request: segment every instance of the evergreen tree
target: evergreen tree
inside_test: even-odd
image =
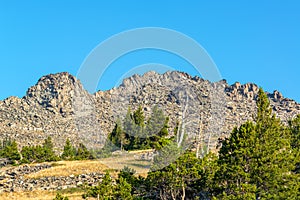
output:
[[[291,134],[291,142],[292,148],[300,148],[300,115],[297,115],[294,120],[289,121],[289,127]]]
[[[197,199],[210,199],[211,194],[213,193],[213,189],[215,188],[215,180],[214,182],[215,173],[219,170],[218,159],[217,155],[214,153],[210,152],[207,154],[202,158],[198,158],[198,163],[197,167],[198,171],[198,177],[199,178],[194,181],[189,183],[188,185],[194,192],[196,194],[194,198]]]
[[[200,165],[199,159],[197,159],[195,153],[188,151],[183,154],[174,161],[170,163],[166,166],[162,168],[152,172],[148,173],[147,180],[149,182],[148,189],[150,193],[151,198],[155,199],[159,198],[160,199],[194,199],[197,194],[196,182],[198,180],[201,178],[199,173]]]
[[[44,153],[44,157],[39,160],[43,161],[55,161],[59,160],[58,156],[56,156],[53,148],[54,146],[52,142],[52,138],[50,136],[48,137],[44,140],[44,142],[42,146]]]
[[[86,199],[89,197],[93,197],[99,199],[100,199],[101,196],[101,200],[109,200],[113,198],[113,194],[114,190],[113,189],[113,185],[111,177],[110,178],[109,172],[106,172],[105,176],[103,177],[102,182],[99,183],[98,186],[88,188],[87,192],[83,195],[83,198]]]
[[[294,171],[298,174],[300,174],[300,116],[299,114],[296,118],[290,121],[289,122],[289,129],[291,136],[291,145],[295,154],[296,162],[295,166],[295,170]]]
[[[76,150],[72,145],[69,139],[67,139],[65,144],[63,152],[61,156],[62,159],[65,160],[71,160],[75,159],[76,154]]]
[[[231,134],[229,138],[227,138],[222,142],[222,146],[219,152],[219,157],[218,164],[220,167],[215,176],[216,180],[215,189],[215,194],[219,194],[218,197],[222,199],[255,199],[256,186],[251,181],[252,166],[255,161],[255,157],[256,145],[257,141],[256,137],[254,124],[250,122],[247,122],[239,128],[235,128]],[[251,148],[255,148],[252,151]]]
[[[124,149],[124,145],[127,145],[129,142],[124,131],[123,130],[121,125],[121,121],[118,119],[112,132],[109,136],[109,139],[112,143],[118,147],[122,148],[120,149],[122,150]]]
[[[167,166],[171,163],[175,161],[180,155],[182,153],[182,149],[180,148],[178,148],[177,143],[174,141],[169,141],[168,139],[166,146],[165,144],[164,148],[159,149],[154,157],[152,165],[150,170],[153,171],[155,171],[163,168]]]
[[[151,137],[150,136],[150,141],[151,147],[157,150],[160,150],[165,146],[171,143],[174,138],[174,137],[167,138],[168,134],[169,135],[168,131],[169,125],[168,127],[169,119],[167,116],[164,121],[164,123],[162,127],[159,132],[155,135]]]
[[[77,150],[75,159],[78,160],[92,159],[94,158],[90,151],[88,150],[84,144],[81,143],[80,142]]]
[[[165,114],[164,116],[163,110],[159,109],[157,105],[156,105],[152,108],[152,112],[149,120],[148,121],[147,126],[147,130],[148,134],[150,137],[157,136],[160,134],[166,133],[165,132],[161,133],[162,129],[167,128],[168,128],[167,125],[168,119],[166,119]],[[165,135],[164,136],[168,135],[168,133]]]
[[[287,198],[285,197],[296,198],[299,186],[297,182],[297,177],[291,172],[294,168],[295,164],[295,158],[293,153],[291,153],[290,135],[276,117],[272,114],[268,97],[260,87],[257,106],[258,108],[256,122],[256,130],[258,141],[256,144],[257,148],[255,150],[256,157],[252,167],[254,169],[252,175],[252,181],[256,187],[256,198]]]
[[[13,141],[9,140],[11,139],[6,139],[5,141],[4,139],[2,146],[0,150],[0,157],[7,158],[14,161],[20,160],[21,157],[19,152],[18,150],[18,146],[15,140]]]
[[[137,178],[133,175],[137,172],[135,170],[130,168],[127,166],[125,166],[120,172],[118,175],[119,180],[121,177],[127,181],[125,182],[127,182],[132,185],[135,186],[137,181]]]
[[[226,199],[283,199],[287,197],[291,199],[296,199],[299,186],[296,175],[292,172],[295,162],[295,158],[291,150],[290,138],[285,127],[272,114],[267,96],[260,88],[257,103],[257,110],[256,125],[248,121],[239,128],[235,128],[229,138],[225,139],[219,152],[219,157],[218,164],[221,166],[215,177],[217,187],[214,191],[219,198]]]
[[[145,124],[145,119],[143,111],[141,105],[136,111],[134,111],[132,115],[130,108],[128,110],[123,124],[124,128],[124,135],[119,133],[122,133],[121,128],[117,123],[111,135],[110,140],[116,144],[120,144],[120,139],[124,138],[125,143],[124,144],[124,149],[128,150],[139,149],[160,148],[168,142],[167,138],[168,134],[168,130],[169,126],[168,127],[169,118],[165,117],[163,111],[156,106],[154,106],[152,110],[151,116]]]
[[[142,127],[144,127],[145,123],[145,118],[142,107],[140,105],[136,111],[134,111],[133,115],[134,123],[139,126]]]
[[[39,145],[35,145],[37,146],[24,146],[21,151],[22,158],[21,162],[24,163],[42,162],[45,162],[47,158],[43,147]]]
[[[122,177],[121,177],[117,180],[117,184],[115,188],[113,196],[114,196],[114,199],[121,200],[133,200],[133,198],[131,192],[132,188],[130,184],[126,182],[128,181]]]
[[[128,138],[129,141],[127,145],[124,146],[124,147],[125,150],[129,150],[134,149],[135,144],[136,140],[135,141],[136,133],[136,128],[135,121],[131,113],[131,108],[129,107],[123,123],[124,130],[127,138]]]

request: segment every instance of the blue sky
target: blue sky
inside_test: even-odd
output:
[[[53,1],[8,1],[0,0],[0,100],[12,95],[22,97],[26,92],[27,88],[35,84],[40,77],[47,74],[68,71],[75,76],[83,61],[94,48],[100,43],[111,36],[130,29],[145,27],[161,27],[175,30],[185,34],[194,39],[205,48],[216,64],[222,76],[231,84],[237,81],[242,83],[254,82],[270,92],[276,89],[282,92],[284,96],[300,101],[300,81],[298,77],[300,73],[300,1],[278,1],[274,0],[266,1],[192,1],[160,0],[142,1],[134,0],[114,1],[81,1],[75,0]],[[108,89],[114,86],[123,73],[133,67],[147,63],[160,63],[195,75],[196,73],[187,62],[169,53],[155,50],[145,50],[131,53],[120,58],[112,64],[99,84],[99,89]]]

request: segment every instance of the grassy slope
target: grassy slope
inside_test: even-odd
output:
[[[140,155],[149,151],[132,151],[134,152],[127,153],[123,155],[98,160],[78,161],[64,161],[54,162],[52,168],[43,170],[33,174],[26,175],[25,178],[39,178],[49,176],[62,176],[77,175],[86,173],[97,172],[103,172],[107,170],[110,170],[112,176],[114,177],[118,176],[116,170],[120,170],[125,166],[132,168],[136,171],[138,175],[146,176],[149,170],[149,166],[150,162],[137,159]],[[18,200],[51,200],[55,197],[56,193],[55,191],[42,191],[34,190],[36,191],[22,192],[0,193],[0,199],[7,200],[15,199]],[[72,190],[68,189],[70,190],[61,191],[63,195],[68,196],[70,200],[75,200],[82,199],[81,196],[83,192],[79,190]]]

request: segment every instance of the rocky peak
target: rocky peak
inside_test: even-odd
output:
[[[284,99],[283,95],[278,91],[276,90],[271,94],[268,96],[273,99],[273,100],[277,102],[278,101],[280,101]]]
[[[69,91],[73,89],[74,89],[75,83],[78,81],[73,76],[66,72],[61,73],[53,74],[52,74],[44,76],[38,80],[37,84],[28,89],[27,94],[26,92],[26,97],[30,98],[39,97],[44,98],[46,94],[49,98],[57,98],[59,94],[64,93],[64,91]]]
[[[59,113],[64,115],[66,114],[70,114],[71,111],[72,101],[71,101],[74,95],[75,88],[81,91],[80,93],[84,93],[84,90],[79,80],[78,80],[73,76],[66,72],[61,73],[53,74],[44,76],[38,80],[37,84],[29,88],[24,99],[31,105],[40,106],[54,113]]]

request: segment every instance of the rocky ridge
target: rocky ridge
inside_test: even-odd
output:
[[[233,127],[251,119],[255,115],[257,94],[259,87],[252,83],[243,84],[237,83],[230,85],[224,80],[216,83],[211,83],[198,77],[192,77],[185,73],[172,71],[161,74],[149,72],[142,76],[138,75],[125,79],[119,87],[106,91],[99,91],[94,94],[89,94],[77,79],[68,73],[51,74],[41,78],[36,85],[28,89],[27,94],[22,98],[10,97],[0,102],[0,138],[9,137],[16,139],[20,146],[26,145],[39,144],[48,136],[52,137],[58,151],[61,150],[66,138],[76,141],[84,140],[90,148],[94,145],[101,146],[105,137],[113,128],[115,119],[124,117],[129,106],[134,109],[141,105],[144,109],[145,113],[148,117],[152,107],[156,105],[163,109],[170,118],[170,131],[174,128],[177,121],[185,125],[185,131],[191,134],[191,138],[195,138],[195,134],[199,132],[201,126],[201,141],[205,143],[212,142],[210,148],[216,145],[217,138],[227,136]],[[280,92],[267,93],[274,113],[284,122],[300,113],[300,104],[290,99],[283,97]]]

